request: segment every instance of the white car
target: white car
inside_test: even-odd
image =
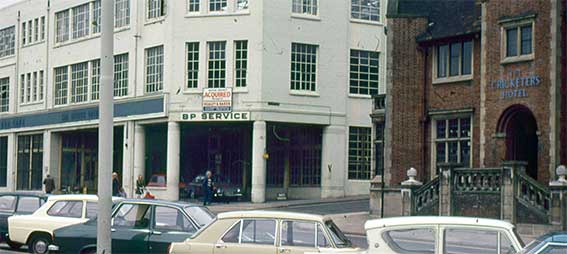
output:
[[[49,197],[47,202],[32,214],[30,215],[12,216],[8,218],[8,234],[10,241],[20,244],[28,246],[30,252],[42,254],[49,252],[48,247],[51,243],[54,230],[64,227],[85,222],[92,218],[96,217],[98,210],[98,197],[95,195],[55,195]],[[113,197],[113,202],[115,203],[121,199]]]
[[[514,226],[510,223],[498,220],[488,219],[457,217],[416,217],[404,217],[370,220],[365,223],[368,245],[367,254],[397,253],[412,254],[439,254],[448,253],[471,254],[512,254],[521,250],[523,244],[514,230]]]

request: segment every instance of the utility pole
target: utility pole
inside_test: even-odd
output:
[[[114,104],[113,100],[114,74],[114,58],[113,54],[114,44],[114,0],[101,0],[101,36],[100,91],[99,114],[98,147],[98,163],[99,167],[98,182],[98,202],[99,208],[97,218],[97,254],[111,254],[111,229],[112,189],[112,167],[113,163],[112,159],[113,143],[113,114]]]

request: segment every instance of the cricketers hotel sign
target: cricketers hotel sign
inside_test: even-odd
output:
[[[206,88],[203,90],[202,103],[202,112],[193,112],[181,113],[181,121],[198,122],[225,121],[251,121],[251,112],[232,112],[232,97],[233,93],[231,88]]]

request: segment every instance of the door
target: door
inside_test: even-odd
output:
[[[157,205],[154,208],[154,214],[149,239],[149,253],[166,253],[168,247],[171,242],[183,242],[197,231],[197,227],[179,208]]]
[[[147,242],[149,237],[150,230],[149,230],[151,218],[151,212],[150,205],[142,204],[122,204],[115,213],[112,220],[112,240],[113,252],[118,253],[148,253],[148,246]]]
[[[317,225],[315,222],[301,221],[294,221],[290,220],[288,221],[283,221],[280,228],[280,245],[278,249],[279,253],[285,253],[298,254],[308,252],[319,252],[317,245],[317,231],[316,233]]]
[[[252,253],[259,254],[277,254],[277,249],[275,245],[276,233],[276,221],[269,219],[245,219],[247,220],[242,220],[236,224],[221,238],[214,248],[214,254],[248,254]]]

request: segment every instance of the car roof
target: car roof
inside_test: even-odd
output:
[[[123,199],[122,202],[143,204],[164,205],[176,206],[181,207],[186,207],[191,206],[195,207],[196,206],[200,206],[200,205],[192,203],[181,201],[174,201],[176,202],[163,200],[155,199]]]
[[[546,242],[550,242],[567,243],[567,232],[563,231],[564,232],[553,232],[546,234],[543,235],[537,238],[538,241]]]
[[[514,226],[507,222],[499,220],[491,219],[469,217],[429,216],[408,216],[406,217],[397,217],[381,219],[370,220],[365,223],[365,230],[394,226],[426,225],[432,224],[445,225],[460,225],[464,226],[468,225],[485,226],[505,228],[510,230],[514,228]]]
[[[19,191],[17,192],[0,192],[0,196],[8,195],[21,196],[25,196],[42,197],[48,197],[43,193],[39,192],[35,192]]]
[[[81,200],[94,201],[98,201],[98,196],[93,194],[65,194],[61,195],[49,195],[48,200],[58,201],[63,200]],[[115,202],[123,199],[119,197],[112,197],[112,201]]]
[[[322,222],[330,219],[326,216],[311,214],[293,212],[277,211],[256,210],[254,211],[236,211],[220,213],[217,216],[218,219],[227,219],[250,218],[278,218],[283,219],[306,220],[317,221]]]

